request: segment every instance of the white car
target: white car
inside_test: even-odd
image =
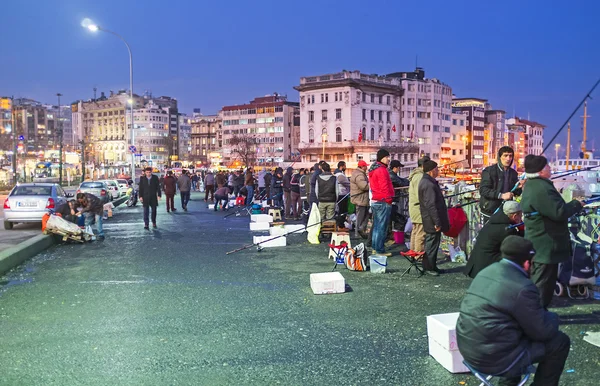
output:
[[[101,180],[101,182],[105,182],[108,187],[109,191],[111,195],[111,200],[113,200],[117,199],[121,196],[121,192],[117,180]]]
[[[5,200],[3,205],[4,215],[4,228],[8,230],[12,229],[15,223],[41,222],[44,215],[50,210],[55,210],[74,195],[65,192],[58,184],[52,183],[21,183],[13,188]]]

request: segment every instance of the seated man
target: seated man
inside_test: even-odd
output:
[[[539,292],[529,277],[532,258],[535,253],[531,242],[518,236],[510,235],[501,243],[502,260],[483,269],[472,282],[462,302],[456,328],[458,347],[465,360],[479,372],[503,377],[497,385],[517,385],[528,366],[538,363],[534,384],[547,386],[558,385],[570,348],[570,338],[558,329],[558,315],[545,310],[541,305]]]
[[[507,229],[510,225],[518,224],[522,222],[522,211],[519,203],[515,201],[506,201],[503,206],[502,209],[490,217],[490,219],[484,226],[478,234],[475,244],[465,268],[465,275],[475,278],[478,273],[490,264],[501,260],[500,246],[504,239],[510,235],[519,235],[518,227]]]

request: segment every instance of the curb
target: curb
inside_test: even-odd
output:
[[[52,246],[57,244],[58,239],[51,235],[45,235],[41,234],[0,252],[0,275],[4,274],[10,270],[47,249]],[[126,201],[127,197],[122,197],[112,202],[114,206],[117,207]]]

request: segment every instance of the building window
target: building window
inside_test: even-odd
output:
[[[362,95],[362,102],[366,102],[366,93],[363,92]]]
[[[324,103],[324,94],[320,94],[321,98],[321,103]]]
[[[383,121],[383,111],[379,111],[378,114],[379,121]]]
[[[342,131],[340,127],[337,127],[335,133],[336,131],[336,142],[342,142]]]
[[[386,112],[386,120],[389,124],[391,121],[391,112],[387,111],[389,112]]]
[[[314,143],[314,131],[315,130],[311,129],[309,131],[309,143]]]
[[[325,93],[325,101],[327,104],[328,100],[328,93]]]
[[[375,112],[376,111],[372,110],[371,109],[370,114],[371,121],[374,121],[375,119]]]
[[[386,98],[386,104],[389,105],[391,104],[391,98],[392,97],[388,96]]]
[[[374,93],[371,93],[371,99],[370,97],[371,103],[374,103],[375,97]]]
[[[311,103],[314,104],[315,102],[314,95],[309,96],[311,97]]]
[[[379,104],[383,104],[383,95],[379,95]]]
[[[371,128],[370,138],[371,140],[375,140],[375,129],[373,128]]]
[[[336,119],[339,120],[342,118],[342,109],[336,109]]]
[[[308,121],[310,122],[314,122],[314,111],[310,111],[308,112],[309,114]]]
[[[389,129],[387,129],[387,141],[390,141],[391,139],[391,130]]]
[[[327,110],[322,110],[322,121],[327,121]]]
[[[366,109],[362,109],[362,118],[365,122],[367,120],[366,113],[367,110]]]

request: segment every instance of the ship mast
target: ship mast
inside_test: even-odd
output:
[[[581,158],[587,158],[586,155],[586,151],[587,151],[586,147],[587,135],[587,117],[588,119],[587,112],[587,100],[584,104],[583,126],[583,138],[581,148],[582,153],[583,157]]]
[[[569,170],[570,156],[570,133],[571,135],[570,121],[568,124],[567,137],[566,156],[566,168],[567,172]]]

